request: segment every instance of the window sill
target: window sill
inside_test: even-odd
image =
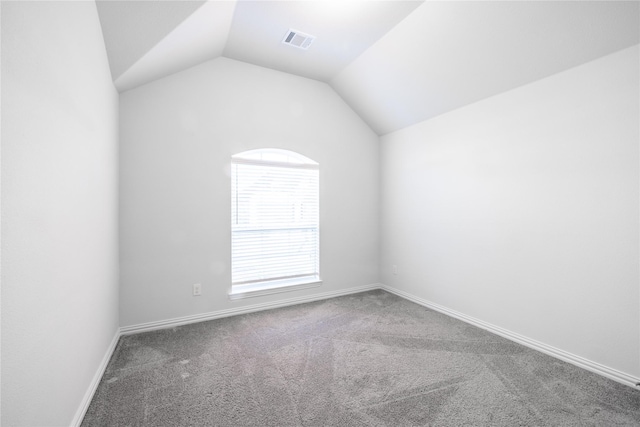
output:
[[[309,277],[307,278],[255,283],[244,285],[238,285],[232,286],[232,288],[228,295],[230,300],[234,300],[280,293],[311,288],[320,286],[322,284],[322,280],[318,277]]]

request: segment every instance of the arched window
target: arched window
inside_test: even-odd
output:
[[[320,281],[319,274],[319,164],[295,152],[276,149],[261,149],[243,152],[232,156],[231,169],[232,191],[232,282],[231,299],[267,293],[284,288],[318,285]]]

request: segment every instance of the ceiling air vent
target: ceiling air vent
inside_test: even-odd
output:
[[[290,28],[282,42],[288,45],[307,50],[312,43],[315,39],[315,37],[298,31]]]

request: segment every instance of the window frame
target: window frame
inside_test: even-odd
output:
[[[231,159],[231,201],[232,205],[231,226],[231,285],[228,295],[231,300],[310,288],[320,286],[322,282],[320,275],[320,220],[319,216],[320,190],[320,175],[318,163],[298,153],[292,151],[272,148],[245,151],[234,155]],[[310,229],[315,230],[314,240],[315,244],[314,253],[315,273],[283,278],[277,277],[268,277],[263,280],[236,281],[234,267],[234,243],[237,237],[234,233],[241,233],[248,230],[236,230],[234,225],[239,217],[236,204],[239,197],[236,166],[243,165],[279,169],[280,173],[285,169],[306,170],[315,170],[317,174],[313,179],[316,184],[316,190],[312,194],[312,206],[315,210],[315,222]],[[280,229],[280,231],[295,230],[301,227],[295,226]],[[279,205],[276,202],[275,207],[289,206],[287,204]],[[262,224],[259,219],[255,225]],[[264,228],[263,234],[269,228]],[[255,230],[260,234],[259,228]]]

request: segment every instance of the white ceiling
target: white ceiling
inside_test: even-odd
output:
[[[422,3],[417,1],[382,1],[323,0],[319,1],[238,1],[227,43],[223,55],[229,58],[251,63],[322,81],[328,81],[355,59]],[[313,35],[316,39],[308,50],[298,49],[281,43],[289,27]]]
[[[171,32],[179,24],[202,5],[205,1],[119,1],[96,1],[97,7],[110,65],[112,77],[115,80],[135,63],[143,55]]]
[[[520,86],[639,43],[640,3],[636,1],[493,1],[301,0],[277,1],[217,0],[201,1],[97,0],[98,9],[114,83],[121,92],[220,56],[327,82],[380,136],[479,100]],[[318,37],[308,50],[301,50],[281,43],[289,27]]]
[[[236,5],[234,1],[210,1],[200,2],[201,6],[164,37],[158,40],[157,44],[144,53],[123,74],[114,77],[115,86],[121,92],[188,68],[201,63],[221,56],[225,47]],[[119,47],[124,51],[122,55],[129,50],[141,50],[136,44],[139,40],[132,38],[129,45],[124,43]],[[128,13],[128,3],[119,2],[123,14]],[[153,22],[148,22],[140,16],[139,20],[147,25],[153,26]],[[121,56],[117,53],[110,53],[108,58],[111,63],[111,56]],[[142,2],[154,7],[155,2]],[[110,52],[117,52],[115,48]]]
[[[544,1],[532,2],[516,1],[458,2],[426,2],[331,81],[332,86],[377,133],[382,135],[443,113],[565,70],[638,43],[640,25],[639,2]]]

